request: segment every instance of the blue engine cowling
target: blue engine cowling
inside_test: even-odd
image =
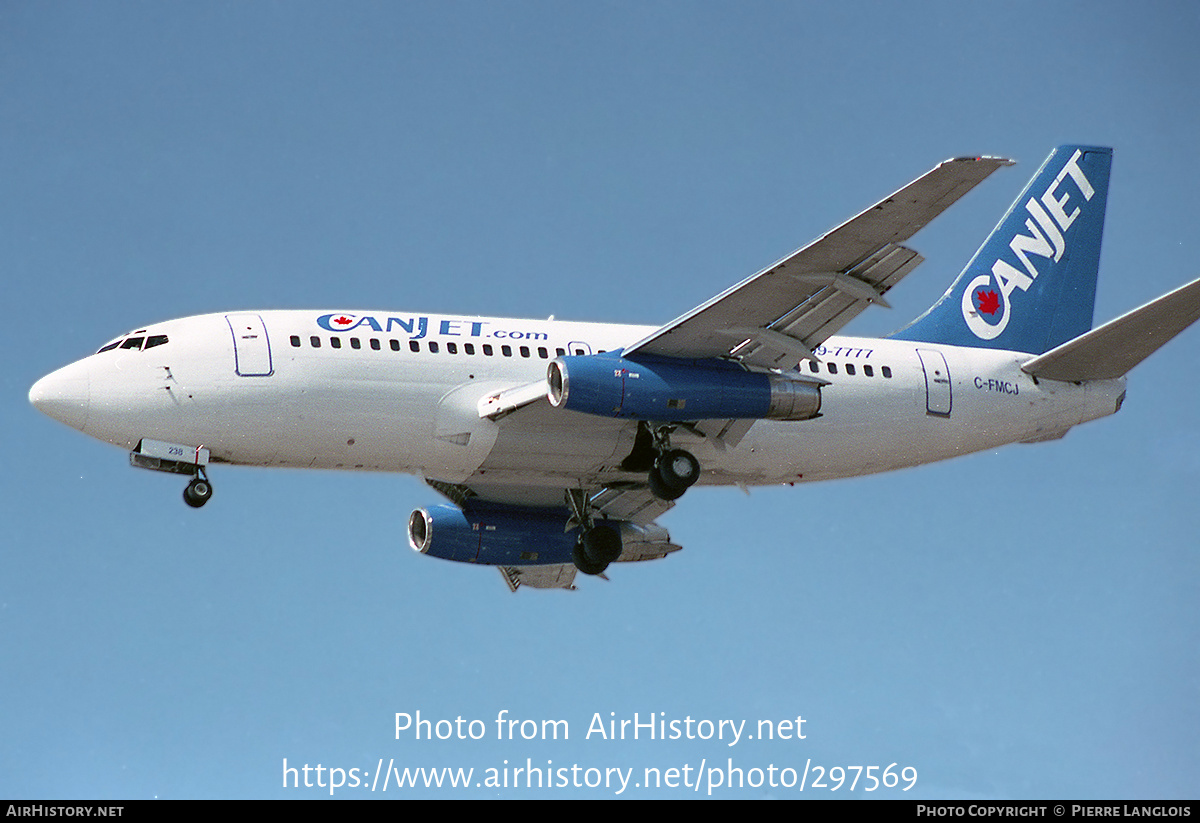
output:
[[[636,360],[609,353],[601,355],[558,357],[548,366],[549,398],[552,406],[600,416],[660,421],[690,421],[731,418],[805,420],[818,416],[821,404],[820,384],[782,375],[748,371],[738,363],[714,359],[698,360],[640,357]]]
[[[568,509],[542,509],[482,504],[469,505],[464,511],[453,505],[445,504],[415,510],[410,516],[408,533],[410,545],[420,553],[449,560],[490,565],[535,565],[571,563],[578,530],[565,531],[569,515]]]
[[[566,530],[569,514],[566,508],[535,508],[469,501],[465,509],[446,504],[415,510],[409,517],[408,537],[411,548],[423,554],[449,560],[487,565],[522,566],[574,563],[572,553],[579,535],[579,529]],[[679,546],[671,543],[668,531],[657,524],[637,524],[613,520],[599,521],[619,531],[622,551],[617,559],[623,561],[656,559],[678,550]]]

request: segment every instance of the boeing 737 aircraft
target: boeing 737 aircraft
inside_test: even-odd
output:
[[[212,464],[407,472],[421,476],[451,503],[417,509],[408,520],[412,548],[438,558],[499,567],[509,587],[573,588],[577,571],[598,576],[613,562],[658,559],[680,548],[655,521],[692,485],[764,485],[826,480],[902,468],[1013,443],[1059,439],[1073,426],[1120,410],[1128,371],[1200,316],[1200,279],[1093,330],[1092,319],[1112,150],[1066,145],[1054,151],[943,297],[912,324],[883,340],[833,336],[871,303],[886,307],[885,294],[924,259],[902,243],[1009,160],[985,156],[949,160],[830,232],[660,328],[379,311],[251,311],[190,317],[137,328],[35,383],[29,395],[34,407],[90,436],[129,450],[133,466],[191,476],[184,501],[199,508],[213,495],[207,472]]]

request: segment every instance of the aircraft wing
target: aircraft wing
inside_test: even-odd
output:
[[[818,239],[699,306],[625,350],[626,356],[635,352],[679,358],[703,358],[734,356],[749,364],[773,368],[813,356],[813,350],[840,329],[872,302],[887,306],[882,295],[924,259],[916,252],[900,245],[999,167],[1012,165],[1013,161],[992,157],[949,159],[913,182]]]

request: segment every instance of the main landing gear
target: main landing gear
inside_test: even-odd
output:
[[[200,508],[212,497],[213,489],[202,468],[198,466],[194,477],[184,490],[183,499],[190,507]]]
[[[699,479],[701,469],[698,460],[688,451],[671,447],[670,434],[675,426],[661,425],[653,427],[645,422],[640,422],[633,449],[621,464],[622,470],[630,472],[647,472],[648,485],[653,495],[661,500],[670,501],[676,500]]]
[[[609,565],[621,556],[622,544],[619,528],[603,520],[593,518],[589,496],[581,489],[576,490],[568,489],[565,494],[566,502],[572,515],[567,527],[578,526],[579,536],[572,552],[572,559],[579,571],[591,575],[601,575]]]
[[[595,575],[603,573],[611,562],[615,561],[620,555],[622,547],[619,532],[612,526],[600,523],[584,531],[573,549],[572,558],[577,568],[586,574]]]
[[[698,461],[691,453],[681,449],[668,449],[658,455],[648,473],[648,484],[653,495],[661,500],[670,501],[676,500],[700,478],[700,466]]]

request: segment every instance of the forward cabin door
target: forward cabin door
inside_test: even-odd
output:
[[[225,316],[233,337],[235,357],[235,370],[238,375],[245,377],[269,376],[274,372],[269,341],[265,325],[260,315],[251,313],[242,314],[230,314]]]

